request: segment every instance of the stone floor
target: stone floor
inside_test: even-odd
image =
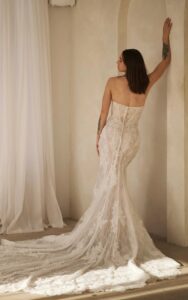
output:
[[[43,297],[38,295],[34,295],[23,293],[10,294],[6,296],[0,296],[0,300],[29,300],[33,299],[38,300],[43,300],[45,299],[50,300],[55,299],[80,300],[95,299],[100,300],[104,299],[113,300],[156,300],[188,300],[188,247],[180,247],[166,242],[153,236],[152,237],[156,245],[162,252],[171,257],[177,260],[183,264],[182,275],[172,279],[158,280],[155,282],[148,283],[147,285],[142,288],[130,289],[123,293],[85,293],[81,295],[69,296],[63,296]],[[75,222],[71,220],[64,220],[69,225],[64,229],[60,229],[50,228],[42,232],[19,234],[0,235],[0,238],[5,238],[11,240],[24,240],[28,239],[39,238],[45,235],[58,234],[72,230],[75,224]]]

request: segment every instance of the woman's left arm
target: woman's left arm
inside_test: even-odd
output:
[[[106,122],[108,115],[110,105],[111,101],[111,91],[110,86],[112,78],[109,78],[107,81],[104,92],[102,101],[102,105],[100,114],[98,122],[97,133],[96,145],[98,154],[99,154],[98,144],[100,136],[101,133],[106,123]]]
[[[172,23],[170,18],[166,18],[166,19],[163,26],[162,46],[162,58],[161,62],[157,65],[153,72],[152,72],[147,76],[149,76],[149,80],[150,82],[147,88],[146,95],[150,89],[153,85],[153,84],[157,82],[163,74],[169,65],[171,61],[171,55],[170,38],[170,34],[172,26]]]

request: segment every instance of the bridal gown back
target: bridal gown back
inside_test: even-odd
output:
[[[154,244],[135,208],[129,196],[126,184],[126,168],[135,156],[139,148],[140,140],[138,125],[144,106],[138,107],[131,107],[112,101],[111,106],[111,112],[102,131],[99,143],[99,165],[90,205],[71,232],[65,233],[57,236],[53,235],[34,240],[12,242],[5,239],[1,239],[0,254],[0,293],[13,292],[22,290],[28,292],[37,294],[50,295],[81,293],[85,291],[124,291],[130,288],[143,287],[148,279],[165,278],[171,278],[181,274],[180,263],[171,258],[164,255]]]

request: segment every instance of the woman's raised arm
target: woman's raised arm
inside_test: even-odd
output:
[[[162,75],[167,68],[171,61],[171,57],[170,38],[170,32],[172,27],[172,23],[170,18],[167,18],[164,23],[163,27],[162,46],[162,59],[161,61],[156,67],[148,76],[149,76],[149,80],[150,82],[148,86],[147,91],[148,92],[151,87]]]

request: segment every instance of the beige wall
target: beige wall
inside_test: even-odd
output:
[[[56,171],[57,195],[62,208],[63,216],[68,216],[77,219],[82,215],[92,200],[92,191],[98,166],[98,158],[95,147],[97,125],[105,83],[108,77],[118,75],[116,68],[116,61],[121,49],[134,47],[139,49],[143,54],[149,73],[160,60],[162,46],[161,42],[162,24],[168,12],[175,16],[177,8],[177,1],[173,0],[160,0],[156,1],[144,0],[78,0],[74,8],[49,8],[50,16],[53,82],[54,136]],[[170,171],[168,167],[172,162],[171,156],[167,157],[171,147],[167,142],[173,131],[173,126],[170,126],[168,116],[174,117],[176,121],[184,122],[183,109],[177,119],[170,107],[170,100],[167,94],[167,80],[170,75],[177,73],[176,65],[172,64],[166,73],[155,86],[148,97],[145,109],[140,123],[141,145],[139,152],[128,168],[128,184],[132,201],[134,201],[149,231],[160,236],[166,236],[171,229],[171,223],[168,218],[167,209],[170,205],[179,201],[177,197],[170,198],[170,187],[167,183],[170,177]],[[172,34],[172,50],[177,48],[177,58],[181,53],[183,45],[182,16],[175,18],[176,34],[180,35],[181,41],[176,47],[176,36]],[[176,190],[175,173],[172,178],[173,186]],[[175,235],[172,241],[176,242],[178,233],[175,229]],[[182,205],[179,214],[179,218],[183,217]],[[175,82],[174,86],[177,93],[179,87]],[[183,139],[181,147],[187,147]],[[180,198],[183,203],[185,209],[185,198]],[[173,172],[179,169],[178,163]],[[183,79],[183,73],[180,72],[179,76]],[[178,1],[183,5],[184,0]],[[170,94],[168,80],[168,94]],[[185,185],[180,187],[185,190]],[[180,171],[180,177],[184,175]]]
[[[187,216],[185,220],[186,232],[187,234],[188,232],[188,185],[186,181],[187,181],[188,175],[188,1],[186,1],[185,6],[185,13],[184,26],[185,32],[184,30],[185,49],[184,55],[185,69],[185,80],[184,84],[185,90],[185,125],[184,123],[185,131],[185,180],[186,178],[185,183],[185,215]],[[188,238],[188,233],[187,235],[187,240]]]
[[[91,201],[92,193],[92,188],[94,184],[98,163],[98,158],[95,147],[95,143],[99,113],[105,84],[108,77],[116,75],[116,61],[118,56],[117,45],[117,37],[118,17],[120,0],[78,0],[75,8],[65,7],[55,7],[49,6],[51,45],[52,78],[53,82],[53,110],[54,132],[55,162],[55,168],[57,191],[57,196],[64,217],[69,216],[73,218],[78,219],[85,210]]]
[[[73,15],[72,24],[72,66],[71,79],[72,83],[71,96],[71,162],[70,167],[71,189],[70,195],[71,203],[71,217],[78,219],[92,201],[92,190],[95,180],[99,160],[95,147],[97,126],[104,88],[104,86],[108,77],[116,75],[116,62],[118,54],[117,49],[117,33],[119,6],[120,0],[90,0],[77,1],[77,5],[72,11]]]
[[[171,15],[174,23],[173,33],[171,43],[173,51],[173,58],[168,78],[167,101],[167,181],[167,230],[168,234],[167,237],[170,242],[175,242],[180,245],[184,246],[188,245],[188,231],[186,231],[186,220],[188,217],[187,213],[185,215],[187,202],[185,191],[186,183],[185,171],[186,155],[185,149],[186,141],[185,137],[187,128],[185,126],[186,109],[185,87],[184,75],[185,73],[185,63],[184,52],[185,54],[184,30],[185,0],[176,1],[174,0],[166,0],[166,7],[168,15]]]
[[[70,134],[70,116],[69,118],[70,110],[70,88],[71,78],[70,76],[71,60],[70,52],[71,48],[71,8],[62,8],[49,6],[50,34],[51,57],[52,73],[53,107],[53,117],[54,139],[55,163],[56,189],[58,202],[59,202],[64,218],[70,215],[69,207],[70,205]]]
[[[141,146],[139,151],[133,162],[129,165],[128,172],[128,181],[132,198],[145,222],[145,224],[152,233],[162,236],[166,236],[166,105],[166,75],[160,79],[151,91],[147,99],[145,109],[140,124]],[[162,46],[162,25],[165,18],[165,2],[162,0],[155,1],[145,0],[132,0],[129,5],[127,17],[127,26],[125,26],[127,33],[127,48],[136,48],[140,50],[144,57],[148,72],[151,72],[161,60]]]
[[[186,99],[187,95],[186,85],[187,81],[187,62],[186,58],[187,52],[186,30],[187,20],[187,6],[185,7],[185,0],[160,0],[156,1],[144,0],[130,0],[128,8],[123,15],[127,16],[125,29],[126,43],[127,48],[139,48],[144,55],[146,63],[149,72],[158,63],[161,57],[161,25],[166,16],[171,16],[173,23],[173,28],[171,36],[172,60],[170,67],[166,73],[155,86],[148,98],[143,116],[141,120],[140,127],[142,144],[139,152],[134,160],[128,169],[128,181],[132,197],[144,220],[148,230],[153,233],[162,236],[166,236],[168,241],[179,245],[188,246],[188,205],[186,179],[187,181],[187,161],[188,157],[187,146],[187,103]],[[121,29],[121,36],[123,36]]]

